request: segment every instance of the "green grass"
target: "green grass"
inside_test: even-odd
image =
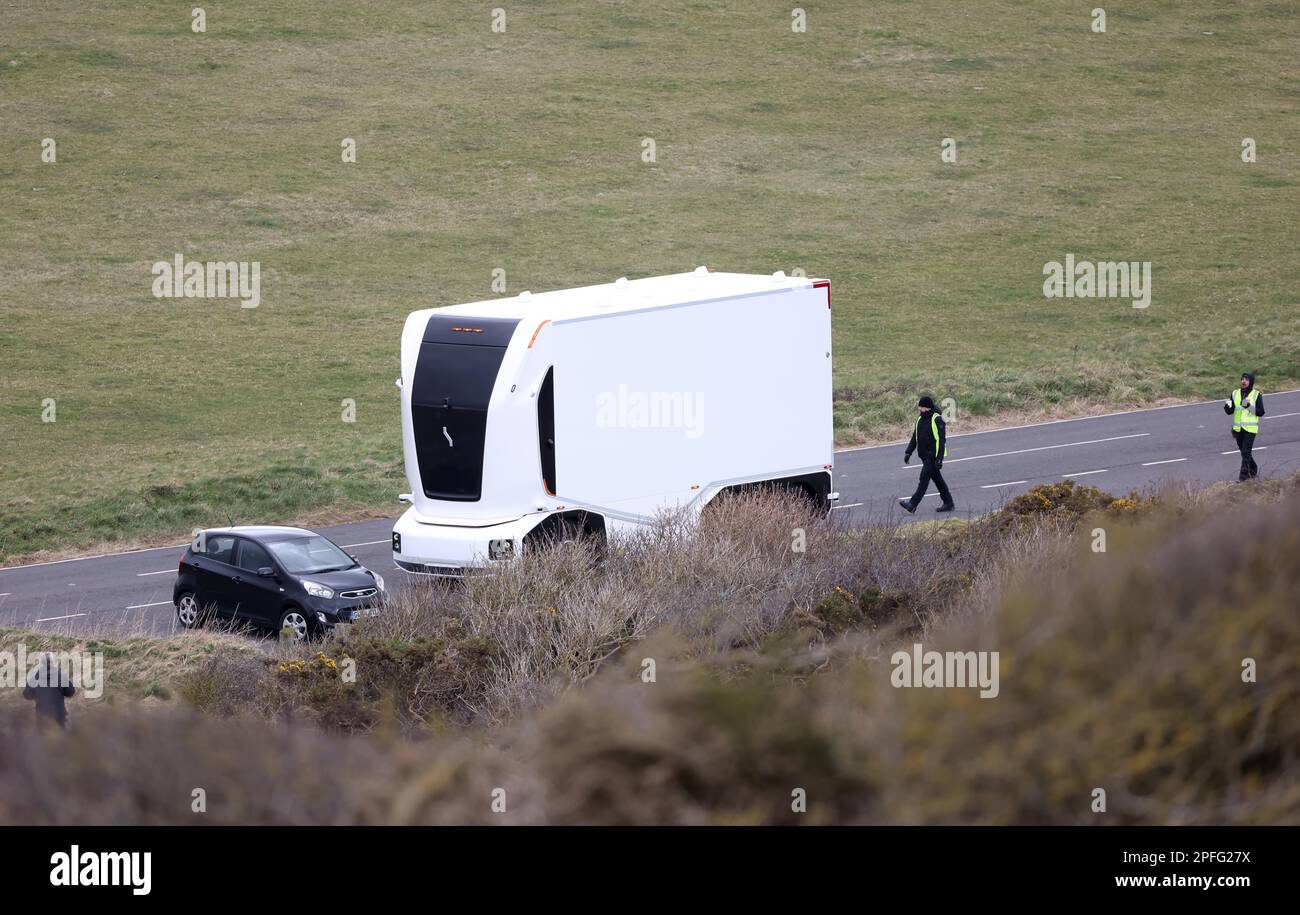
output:
[[[949,5],[831,2],[809,8],[809,33],[792,34],[788,4],[651,3],[510,3],[505,35],[490,32],[490,6],[360,2],[209,5],[207,34],[189,32],[189,9],[155,1],[97,6],[57,2],[0,11],[0,317],[0,555],[239,519],[273,520],[320,509],[392,503],[403,485],[396,389],[400,325],[411,309],[489,297],[492,268],[505,268],[509,294],[690,269],[701,263],[733,271],[805,270],[834,280],[837,436],[843,441],[899,436],[919,390],[954,399],[969,416],[1075,401],[1123,407],[1159,396],[1218,397],[1249,367],[1266,391],[1300,382],[1296,249],[1298,93],[1293,65],[1300,8],[1274,2],[1161,2],[1108,9],[1108,35],[1089,32],[1089,9],[1062,2]],[[1151,260],[1155,294],[1146,311],[1119,300],[1044,299],[1041,266],[1069,252],[1084,260]],[[192,260],[260,260],[263,304],[152,298],[150,265],[180,252]],[[958,139],[958,164],[940,163],[940,140]],[[41,138],[58,140],[58,164],[40,163]],[[358,163],[340,162],[342,138],[358,140]],[[1244,136],[1258,141],[1258,163],[1239,161]],[[641,138],[657,140],[657,163],[640,161]],[[57,423],[41,423],[42,399],[57,400]],[[357,422],[341,422],[342,399],[356,399]]]

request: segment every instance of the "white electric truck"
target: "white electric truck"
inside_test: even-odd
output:
[[[542,537],[612,537],[674,508],[696,513],[721,493],[764,485],[794,490],[827,509],[837,496],[832,490],[833,457],[830,282],[806,277],[712,272],[702,267],[692,272],[423,310],[408,315],[402,338],[400,387],[409,507],[391,534],[395,563],[407,572],[452,577],[511,558]]]

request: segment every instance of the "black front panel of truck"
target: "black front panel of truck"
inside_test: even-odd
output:
[[[477,501],[481,494],[489,400],[508,344],[519,320],[515,319],[472,319],[434,314],[428,321],[416,367],[411,398],[412,420],[421,483],[426,498],[454,501]]]

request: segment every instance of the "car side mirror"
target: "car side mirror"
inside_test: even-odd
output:
[[[270,567],[260,567],[257,571],[257,576],[265,578],[271,578],[275,576],[274,568]]]

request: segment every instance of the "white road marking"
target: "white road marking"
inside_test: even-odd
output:
[[[1238,455],[1241,453],[1236,449],[1229,451],[1221,452],[1222,455]],[[1253,451],[1257,451],[1266,450],[1269,446],[1260,446],[1252,449]]]
[[[1222,405],[1224,400],[1219,399],[1207,401],[1167,405],[1159,407],[1117,412],[1034,423],[1011,427],[1002,427],[966,433],[955,433],[948,438],[954,438],[1040,427],[1048,425],[1077,422],[1157,411],[1215,404]],[[907,444],[909,440],[899,440],[873,446],[863,446],[836,450],[835,454],[862,451]],[[1272,392],[1271,396],[1278,397],[1285,395],[1300,393],[1300,388],[1291,390]],[[1274,418],[1279,418],[1297,414],[1280,414]],[[1267,413],[1264,418],[1269,418]]]
[[[1018,481],[1014,481],[996,484],[991,484],[979,487],[985,489],[993,488],[997,488],[1027,483],[1026,479]]]
[[[955,433],[948,438],[953,439],[997,432],[1015,431],[1043,426],[1077,422],[1170,409],[1218,404],[1224,401],[1217,400],[1169,405],[1158,407],[1033,423],[1010,427],[1002,427],[966,433]],[[182,543],[64,559],[0,567],[0,573],[10,570],[46,566],[95,559],[184,548],[190,545],[187,541]],[[1110,441],[1141,436],[1120,436],[1115,438],[1073,443],[988,455],[950,459],[946,463],[1017,454],[1041,450]],[[870,450],[907,444],[907,439],[877,445],[835,450],[836,454]],[[1300,413],[1267,414],[1261,419],[1295,417]],[[1300,389],[1270,392],[1273,397],[1300,393]],[[376,541],[368,544],[355,544],[350,546],[376,545],[388,541]],[[1253,450],[1262,450],[1268,446],[1261,446]],[[905,465],[904,469],[919,469]],[[405,571],[395,565],[394,570]]]
[[[54,621],[87,616],[87,613],[76,613],[67,615],[47,618],[37,619],[33,622],[41,623],[39,622]]]
[[[177,574],[177,569],[165,569],[165,570],[141,573],[136,573],[137,577],[151,576],[161,574]]]
[[[854,507],[858,507],[864,505],[865,503],[860,502],[856,503],[851,503],[843,505],[837,505],[832,507],[832,510],[841,509],[846,509]]]
[[[1108,472],[1108,468],[1088,471],[1063,474],[1063,478],[1066,478],[1082,476]]]
[[[169,600],[167,601],[163,601],[145,604],[127,606],[125,609],[139,609],[163,605],[169,605],[173,602]]]
[[[1172,463],[1182,462],[1187,460],[1187,458],[1179,458],[1177,459],[1173,459],[1143,463],[1142,466],[1154,466]]]
[[[362,543],[348,544],[342,545],[342,548],[346,549],[372,545],[385,544],[391,543],[391,539],[380,540]]]
[[[961,458],[945,459],[943,463],[947,464],[973,460],[1007,456],[1070,447],[1150,436],[1152,433],[1138,433],[1128,435],[1046,446]],[[908,464],[899,469],[919,469]]]
[[[62,560],[39,562],[0,568],[0,572],[24,568],[28,568],[52,565],[92,559],[106,558],[171,549],[176,549],[189,546],[188,542],[179,544],[150,548],[145,548],[111,553],[80,557],[75,557]]]
[[[12,592],[2,592],[4,593],[0,593],[0,597],[11,596]]]

